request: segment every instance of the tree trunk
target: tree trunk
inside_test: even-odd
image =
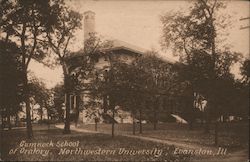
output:
[[[218,144],[218,127],[219,123],[216,119],[215,124],[215,129],[214,140],[215,140],[214,143],[216,147]]]
[[[28,71],[24,70],[24,88],[25,92],[23,93],[25,93],[24,97],[26,106],[26,122],[27,132],[27,136],[29,139],[33,138],[33,133],[31,119],[30,109],[31,111],[30,103],[29,94],[28,85],[27,72]]]
[[[211,31],[211,50],[212,54],[213,68],[214,74],[212,80],[213,78],[212,82],[213,84],[212,89],[213,87],[214,91],[215,94],[217,90],[215,86],[216,78],[217,78],[216,73],[216,57],[217,59],[216,48],[215,42],[216,34],[216,29],[213,21],[214,19],[213,20],[213,15],[210,15],[210,19],[209,20],[211,21],[209,21],[211,25],[212,30]],[[217,121],[215,121],[215,145],[219,144],[218,143],[218,128]],[[215,108],[215,110],[216,112],[217,111],[215,99],[214,99],[213,103]],[[216,115],[218,114],[215,112],[215,116]]]
[[[4,116],[5,115],[1,114],[1,118],[2,126],[2,130],[3,130],[5,126],[4,123]]]
[[[15,126],[18,127],[19,118],[18,115],[18,111],[15,116]]]
[[[80,108],[80,94],[77,94],[76,97],[76,110],[75,123],[75,127],[77,127],[79,118],[79,115],[80,111],[79,113],[80,109],[79,106]]]
[[[135,114],[134,111],[132,115],[133,119],[133,129],[132,132],[133,130],[133,135],[135,135]]]
[[[34,108],[33,110],[34,106],[32,103],[31,110],[31,123],[34,119]]]
[[[173,114],[174,112],[173,104],[173,100],[171,99],[169,100],[170,104],[170,114]]]
[[[193,120],[191,118],[189,125],[189,129],[192,130],[193,130]]]
[[[139,122],[140,126],[139,133],[142,134],[142,111],[140,107],[139,112]]]
[[[43,118],[43,107],[41,105],[41,109],[40,112],[41,110],[40,115],[40,119],[42,122]]]
[[[7,115],[7,120],[8,130],[11,130],[11,122],[10,117],[11,119],[10,111],[10,107],[7,107],[6,111]]]
[[[113,118],[112,123],[112,138],[114,138],[114,132],[115,118],[115,106],[112,106],[112,120]]]
[[[27,124],[27,129],[28,137],[31,138],[33,137],[32,124],[31,115],[31,111],[30,113],[31,109],[30,104],[29,97],[27,97],[26,100],[25,104],[26,102],[26,118],[27,122],[26,120]]]
[[[70,88],[71,82],[70,84],[71,79],[70,81],[70,76],[66,65],[64,61],[62,59],[61,61],[63,69],[64,79],[64,86],[66,99],[65,100],[66,104],[65,102],[66,109],[65,112],[66,110],[65,124],[63,132],[65,134],[69,134],[71,133],[70,128],[70,90],[71,86]]]
[[[48,131],[50,128],[50,118],[51,120],[50,114],[48,110],[48,106],[46,102],[45,101],[45,106],[47,109],[46,108],[47,112],[47,116],[48,122],[47,121],[48,127]]]
[[[11,116],[9,112],[8,113],[7,120],[8,126],[8,130],[11,130]]]
[[[189,115],[188,113],[189,117],[189,129],[192,130],[193,130],[193,127],[196,116],[195,111],[194,111],[196,107],[196,102],[197,96],[198,94],[194,92],[193,85],[195,84],[191,82],[190,89],[190,99],[189,96],[187,102],[188,108],[188,110],[190,106]]]
[[[204,123],[204,119],[205,121],[204,117],[204,113],[202,105],[202,101],[200,100],[198,103],[199,107],[201,111],[201,118],[200,127],[202,127]]]
[[[30,102],[28,97],[27,97],[25,102],[26,104],[26,122],[27,126],[26,124],[27,128],[27,134],[29,139],[31,139],[33,136],[32,125],[31,121],[30,106]]]
[[[107,95],[105,95],[107,94],[103,95],[103,107],[104,113],[107,113],[107,106],[108,108],[107,99]]]
[[[6,32],[5,42],[7,43],[9,38],[9,32]]]
[[[157,112],[155,108],[154,110],[154,130],[158,129],[157,128]]]
[[[210,116],[209,112],[206,112],[205,117],[206,115],[205,131],[204,129],[205,133],[209,133],[210,131]]]
[[[97,120],[95,120],[95,131],[97,131]]]
[[[66,134],[70,134],[71,133],[70,128],[70,96],[69,92],[66,92],[65,96],[66,94],[66,105],[65,103],[66,107],[66,113],[65,124],[63,133]]]
[[[66,109],[65,112],[66,110],[65,124],[63,132],[63,134],[69,134],[71,133],[70,128],[70,97],[71,85],[71,81],[68,69],[66,64],[64,60],[62,58],[60,61],[62,65],[62,68],[64,77],[64,81],[65,97],[66,95],[65,100],[66,103],[65,104]]]
[[[194,123],[194,117],[195,119],[194,112],[193,108],[194,109],[193,105],[192,104],[191,109],[191,111],[190,109],[188,116],[189,114],[189,130],[193,130],[193,129],[194,125],[193,127]]]

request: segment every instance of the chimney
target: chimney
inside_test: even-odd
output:
[[[90,38],[90,34],[96,33],[95,32],[95,13],[92,11],[88,11],[84,12],[84,41],[85,41]]]

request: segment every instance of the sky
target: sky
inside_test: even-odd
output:
[[[165,52],[161,51],[160,42],[162,31],[162,25],[160,20],[160,16],[169,13],[167,12],[184,11],[188,11],[189,2],[185,1],[169,1],[137,0],[139,1],[121,0],[116,1],[114,0],[75,0],[65,1],[75,10],[83,14],[86,11],[90,10],[96,13],[95,20],[96,32],[100,35],[107,39],[118,39],[148,50],[157,50],[161,56],[167,59],[177,59],[172,56],[171,49]],[[240,21],[239,19],[245,17],[249,17],[250,9],[250,1],[238,1],[227,1],[227,8],[222,12],[224,12],[232,16],[232,24],[228,30],[229,33],[227,43],[231,44],[233,50],[243,53],[244,56],[249,58],[249,29],[240,30],[241,27],[249,25],[249,20]],[[50,69],[42,65],[32,61],[30,65],[30,71],[36,76],[46,83],[47,88],[51,88],[62,81],[63,77],[61,67],[58,67],[54,69]],[[83,40],[83,28],[77,31],[75,40],[71,43],[71,50],[76,51],[82,48]]]

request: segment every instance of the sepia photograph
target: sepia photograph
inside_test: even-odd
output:
[[[249,108],[250,98],[249,94],[250,76],[250,2],[246,0],[0,0],[0,140],[0,161],[74,161],[113,162],[141,161],[170,162],[249,162]]]

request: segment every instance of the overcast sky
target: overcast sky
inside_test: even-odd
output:
[[[143,1],[119,1],[105,0],[101,1],[95,0],[96,1],[76,0],[69,1],[69,3],[74,9],[81,13],[90,10],[96,13],[96,32],[105,37],[106,38],[111,38],[118,39],[148,50],[154,49],[159,51],[162,56],[172,59],[174,59],[170,52],[161,52],[159,43],[161,35],[161,29],[160,15],[166,14],[168,12],[172,12],[180,10],[185,11],[187,10],[189,3],[186,1],[149,1],[151,0]],[[238,19],[245,17],[249,17],[249,13],[250,3],[247,1],[228,1],[227,9],[224,11],[232,16],[233,24],[229,30],[228,43],[231,44],[234,50],[243,53],[247,58],[249,54],[249,29],[240,30],[240,27],[249,25],[249,20],[241,21]],[[50,88],[62,80],[62,71],[60,67],[52,70],[32,61],[30,67],[31,71],[39,78],[41,78],[46,84]],[[76,40],[73,44],[72,48],[75,50],[82,48],[83,38],[83,28],[77,32]]]

